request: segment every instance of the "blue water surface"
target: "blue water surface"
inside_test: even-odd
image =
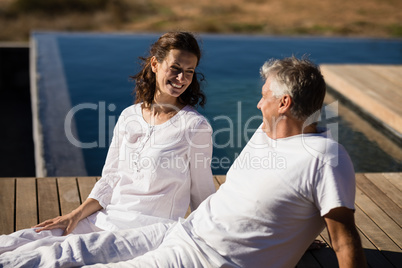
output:
[[[260,97],[262,82],[259,75],[259,68],[268,58],[280,58],[294,55],[298,56],[307,55],[318,64],[326,63],[337,64],[402,64],[402,40],[367,39],[359,38],[278,37],[268,36],[208,35],[200,34],[203,56],[198,71],[205,75],[206,81],[204,88],[208,102],[204,109],[198,110],[207,117],[215,131],[214,136],[214,159],[221,162],[212,167],[215,174],[225,174],[231,163],[244,146],[254,130],[261,124],[261,117],[256,105]],[[152,34],[56,34],[71,99],[73,106],[84,103],[96,104],[96,109],[81,109],[75,116],[80,141],[84,143],[96,142],[97,146],[83,150],[88,175],[97,176],[101,174],[113,127],[121,111],[133,103],[134,98],[131,93],[135,84],[128,78],[139,70],[138,56],[146,56],[149,45],[156,41],[159,35]],[[398,169],[399,163],[377,148],[372,157],[385,159],[385,166]],[[370,172],[373,165],[362,163],[361,159],[354,160],[356,171]],[[347,129],[345,138],[339,137],[340,142],[350,140],[352,134]]]

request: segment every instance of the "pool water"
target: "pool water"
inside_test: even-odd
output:
[[[262,81],[259,75],[259,68],[268,58],[280,58],[293,55],[300,56],[309,55],[310,59],[318,63],[402,64],[402,40],[301,37],[297,38],[262,36],[206,35],[200,34],[203,56],[198,71],[204,73],[206,80],[204,90],[207,96],[207,106],[198,109],[210,122],[214,130],[214,159],[220,163],[212,167],[214,174],[225,174],[233,161],[261,122],[261,115],[256,106],[261,94]],[[61,175],[82,175],[99,176],[103,166],[114,125],[121,111],[133,103],[134,97],[131,93],[135,85],[128,77],[138,71],[138,56],[145,56],[148,48],[160,36],[155,34],[95,34],[35,33],[33,37],[41,47],[49,45],[47,39],[52,39],[52,44],[57,46],[62,67],[62,75],[65,79],[72,108],[76,108],[73,117],[77,127],[77,139],[81,144],[82,150],[87,174],[57,174]],[[349,152],[357,172],[402,171],[400,153],[390,153],[368,134],[362,132],[351,120],[347,120],[348,114],[341,114],[345,107],[336,98],[325,103],[335,109],[332,116],[321,119],[321,125],[334,127],[335,137]],[[42,71],[37,63],[42,78],[46,80],[46,72]],[[47,120],[46,115],[42,115],[40,120]],[[65,120],[66,115],[61,115],[60,120]],[[46,161],[51,161],[52,156],[48,156]]]

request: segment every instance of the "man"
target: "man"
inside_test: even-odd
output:
[[[318,68],[308,60],[291,57],[281,60],[270,60],[261,69],[261,74],[265,81],[262,91],[262,96],[257,106],[262,112],[263,122],[229,170],[226,181],[217,192],[204,201],[187,219],[170,226],[161,224],[117,233],[98,233],[69,239],[46,249],[37,249],[34,253],[10,256],[0,261],[10,265],[34,263],[41,264],[56,262],[61,265],[124,261],[117,264],[108,264],[119,267],[295,267],[304,252],[326,225],[330,234],[332,245],[336,253],[340,267],[365,267],[366,263],[359,236],[354,225],[355,178],[352,164],[345,150],[329,137],[327,132],[318,129],[315,122],[323,103],[325,92],[325,82]],[[49,262],[44,255],[52,255]]]

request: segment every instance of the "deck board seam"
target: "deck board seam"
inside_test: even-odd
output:
[[[393,215],[386,211],[379,201],[378,202],[376,198],[372,198],[369,193],[367,188],[362,185],[364,183],[359,183],[361,184],[357,184],[357,187],[382,211],[394,222],[401,228],[401,226],[396,219],[394,219]],[[389,198],[387,194],[382,191],[379,187],[373,183],[363,174],[356,174],[356,176],[361,176],[367,181],[366,184],[371,184],[372,189],[375,189],[376,192],[380,192],[383,196],[384,194],[384,199],[385,199],[397,208],[399,208],[399,206],[393,199]]]
[[[379,204],[365,192],[364,192],[362,188],[359,187],[360,190],[376,205],[378,209],[380,209],[385,215],[389,217],[389,219],[401,228],[401,225],[394,219],[392,215],[391,215]],[[360,206],[359,207],[360,209],[365,212],[366,215],[375,222],[369,214]],[[395,205],[397,205],[396,203]]]
[[[40,222],[40,214],[39,197],[39,191],[38,178],[35,178],[35,182],[36,198],[36,203],[37,211],[36,209],[37,215],[37,220],[36,224],[39,224]]]
[[[57,198],[58,202],[59,216],[61,216],[62,215],[61,200],[59,185],[59,180],[56,176],[55,181],[56,179],[56,186]]]
[[[78,179],[79,178],[75,177],[76,187],[77,187],[78,195],[80,203],[81,205],[84,201],[81,195],[81,191]]]
[[[17,179],[15,178],[13,178],[14,184],[14,223],[13,221],[14,227],[13,225],[13,230],[16,230],[17,226],[16,222],[17,220],[17,208],[16,210],[17,206]]]
[[[389,238],[394,244],[396,246],[401,250],[402,250],[402,247],[389,235],[387,231],[382,228],[380,224],[379,224],[361,207],[357,204],[356,205],[371,221],[374,225],[378,227],[379,230],[381,230],[383,234]],[[362,227],[360,227],[360,226],[358,222],[357,221],[356,226],[360,231],[360,233],[364,235],[372,244],[376,249],[380,251],[382,250],[381,247],[377,246],[375,242],[367,232],[366,233]]]

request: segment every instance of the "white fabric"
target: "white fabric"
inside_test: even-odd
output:
[[[89,197],[98,200],[104,209],[90,216],[89,219],[97,226],[105,230],[117,230],[138,227],[163,221],[168,222],[164,219],[176,220],[180,217],[184,217],[189,205],[194,209],[207,197],[215,191],[210,164],[212,156],[212,130],[206,119],[190,106],[186,106],[168,121],[162,124],[151,126],[144,120],[142,115],[141,104],[137,104],[124,109],[116,125],[113,138],[102,173],[102,177],[95,185]]]
[[[102,174],[102,178],[96,183],[89,197],[98,200],[104,209],[91,215],[79,223],[73,234],[81,234],[104,230],[119,230],[140,227],[157,223],[170,223],[185,215],[189,205],[194,209],[208,196],[215,192],[210,165],[212,154],[212,130],[206,119],[190,106],[186,106],[168,121],[160,125],[151,126],[143,119],[140,103],[124,109],[116,125],[114,135]],[[24,250],[63,241],[66,237],[59,237],[64,232],[60,229],[38,233],[31,229],[27,229],[8,235],[0,236],[0,254],[4,252],[14,250],[24,245]]]
[[[102,231],[104,232],[97,232],[81,235],[69,235],[62,241],[57,241],[51,245],[39,247],[34,250],[25,250],[17,252],[6,252],[0,256],[0,267],[8,268],[27,267],[25,268],[40,267],[52,268],[55,267],[71,267],[82,266],[86,264],[115,262],[128,260],[152,250],[159,246],[171,224],[158,223],[139,228],[114,232]]]
[[[188,235],[181,226],[175,222],[170,224],[159,223],[139,228],[110,232],[106,231],[81,235],[69,235],[62,241],[55,241],[51,245],[39,247],[35,249],[21,250],[16,255],[16,251],[12,252],[7,252],[0,256],[0,267],[8,268],[27,267],[72,267],[88,265],[88,267],[195,267],[203,268],[212,267],[208,258],[199,250],[194,242]]]
[[[326,133],[299,135],[273,141],[259,128],[227,173],[227,179],[217,192],[205,201],[196,212],[190,215],[183,226],[207,255],[214,256],[218,253],[223,257],[215,260],[218,266],[224,265],[246,267],[294,267],[308,247],[324,227],[324,221],[322,217],[334,208],[343,207],[354,209],[355,187],[355,179],[353,167],[348,155],[341,145],[326,137]]]
[[[169,267],[175,267],[180,268],[184,267],[199,268],[205,268],[214,267],[211,263],[207,256],[204,255],[197,247],[197,246],[184,230],[181,225],[177,224],[174,228],[169,229],[167,234],[163,241],[163,243],[154,250],[149,251],[143,255],[135,257],[134,259],[114,263],[102,264],[95,264],[82,267],[99,267],[122,268],[135,267],[140,268]]]
[[[65,240],[66,236],[62,236],[64,230],[60,229],[47,230],[37,233],[34,229],[23,229],[8,235],[0,235],[0,254],[10,251],[14,250],[13,254],[18,254],[22,252],[33,250],[41,246],[51,245],[56,242],[60,242]],[[93,225],[88,219],[84,219],[79,222],[74,230],[73,229],[72,235],[89,233],[102,231],[103,230]]]
[[[66,240],[56,255],[42,248],[16,256],[11,253],[0,256],[0,263],[9,263],[12,268],[14,256],[19,260],[56,262],[61,265],[72,266],[79,258],[80,263],[90,264],[95,261],[100,263],[121,261],[117,264],[95,265],[91,267],[152,267],[156,264],[167,267],[294,267],[307,248],[324,227],[323,216],[333,208],[342,207],[354,209],[355,185],[354,171],[350,160],[343,147],[326,137],[326,133],[302,135],[276,140],[269,139],[260,127],[229,170],[226,181],[217,192],[208,198],[185,221],[180,221],[169,228],[157,228],[153,225],[138,229],[119,231],[114,233],[106,232],[91,235],[98,239],[86,235],[74,237],[75,242]],[[114,254],[116,244],[121,254],[116,259]],[[152,246],[142,246],[144,239],[149,241]],[[138,232],[144,233],[137,244]],[[60,246],[56,245],[50,248],[52,252]],[[150,228],[152,234],[148,235]]]

